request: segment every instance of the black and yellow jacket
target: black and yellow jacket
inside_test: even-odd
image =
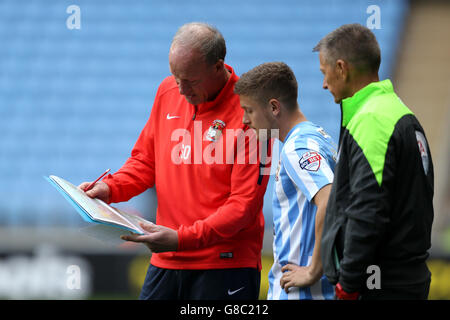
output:
[[[425,263],[431,243],[431,229],[433,218],[433,166],[430,152],[423,129],[414,115],[395,94],[390,79],[369,84],[351,97],[341,101],[342,125],[340,134],[338,160],[324,224],[321,250],[324,272],[331,283],[336,284],[338,281],[346,292],[363,292],[367,290],[368,266],[377,265],[381,272],[381,288],[397,288],[426,283],[430,278],[430,273]]]

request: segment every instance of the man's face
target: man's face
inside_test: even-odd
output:
[[[174,77],[178,86],[180,94],[183,95],[190,104],[196,105],[204,103],[217,94],[217,70],[216,65],[207,65],[200,53],[194,50],[180,46],[175,45],[170,48],[169,59],[170,70]]]
[[[322,51],[319,53],[320,67],[320,71],[324,74],[323,85],[323,89],[328,89],[334,97],[335,103],[341,103],[342,99],[346,98],[346,83],[343,77],[338,71],[337,64],[331,65],[327,62]]]
[[[265,128],[268,136],[266,137],[270,137],[270,130],[274,129],[273,124],[273,117],[271,116],[270,107],[269,105],[263,105],[255,99],[251,97],[243,95],[240,95],[240,102],[241,106],[244,111],[243,119],[243,123],[256,131],[258,137],[263,137],[264,133],[260,131]]]

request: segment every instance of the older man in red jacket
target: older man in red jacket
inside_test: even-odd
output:
[[[169,54],[171,76],[162,81],[157,92],[149,120],[142,131],[132,151],[131,156],[119,170],[94,186],[87,194],[110,202],[126,201],[151,187],[156,186],[158,203],[156,225],[144,225],[147,234],[123,236],[125,240],[145,243],[153,253],[140,299],[257,299],[259,294],[262,243],[264,229],[263,200],[268,178],[262,174],[262,165],[257,152],[256,134],[242,123],[243,114],[238,97],[233,90],[238,78],[231,67],[224,63],[226,48],[224,39],[217,29],[207,24],[189,23],[180,28],[173,39]]]

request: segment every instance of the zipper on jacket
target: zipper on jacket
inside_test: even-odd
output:
[[[192,117],[192,121],[194,121],[196,117],[197,110],[197,106],[195,104],[194,107],[194,112]]]

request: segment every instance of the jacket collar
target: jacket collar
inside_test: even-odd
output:
[[[384,93],[393,93],[393,86],[390,80],[387,79],[385,80],[371,83],[358,91],[351,97],[342,100],[341,104],[342,112],[342,126],[346,127],[355,114],[361,109],[364,104],[366,100],[372,96]]]

